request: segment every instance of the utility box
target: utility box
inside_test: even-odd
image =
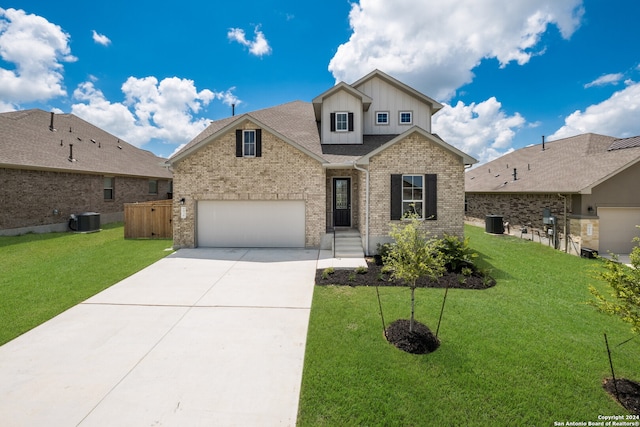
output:
[[[584,247],[582,247],[581,250],[581,257],[586,258],[596,258],[598,255],[598,251],[590,248]]]
[[[492,234],[503,234],[504,232],[503,216],[499,215],[487,215],[485,218],[485,232]]]
[[[95,212],[85,212],[77,215],[77,225],[75,231],[80,232],[94,232],[100,230],[100,214]]]

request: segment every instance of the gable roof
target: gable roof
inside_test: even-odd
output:
[[[545,150],[539,145],[529,146],[504,155],[500,158],[468,171],[465,175],[465,192],[538,193],[576,193],[589,194],[592,188],[605,180],[640,161],[640,144],[622,149],[623,141],[609,136],[590,133],[544,143]],[[513,175],[515,167],[517,173],[515,182]]]
[[[219,137],[240,126],[247,122],[251,122],[260,127],[265,129],[279,138],[309,155],[322,163],[327,162],[322,156],[319,132],[311,104],[299,101],[292,102],[215,121],[178,152],[169,159],[169,163],[175,163],[188,156]]]
[[[362,164],[368,164],[370,159],[370,158],[383,151],[412,134],[417,133],[444,149],[460,157],[464,165],[471,165],[477,163],[477,160],[442,140],[438,135],[432,134],[417,126],[413,126],[402,134],[398,135],[360,158],[357,163]]]
[[[375,70],[350,85],[355,88],[357,88],[375,77],[377,77],[391,85],[408,94],[419,99],[427,104],[431,105],[432,114],[434,114],[438,111],[443,108],[442,104],[416,90],[385,73],[375,68]]]
[[[151,152],[137,148],[72,114],[54,114],[37,109],[4,113],[0,113],[0,167],[87,173],[147,177],[152,178],[171,178],[172,174],[164,164],[165,159],[156,156]],[[71,144],[74,162],[69,160],[71,149]],[[54,131],[50,130],[52,116]]]
[[[340,91],[345,91],[362,102],[364,111],[368,111],[370,106],[373,101],[372,98],[350,85],[343,82],[341,82],[319,95],[312,101],[314,109],[315,115],[317,121],[321,121],[321,106],[325,99]]]

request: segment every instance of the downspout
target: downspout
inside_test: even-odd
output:
[[[568,245],[567,224],[567,197],[562,195],[559,192],[558,195],[559,197],[563,198],[564,202],[564,208],[563,229],[564,235],[565,253],[569,252],[568,251]]]
[[[369,195],[370,191],[369,170],[361,168],[357,166],[355,160],[352,165],[357,171],[365,172],[366,176],[365,193],[365,254],[369,257],[369,207],[370,199]]]

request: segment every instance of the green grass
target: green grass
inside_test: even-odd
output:
[[[33,234],[11,237],[0,237],[0,341],[1,345],[136,272],[171,253],[164,250],[172,246],[171,240],[125,240],[123,224],[105,224],[101,232],[86,234],[64,233]]]
[[[481,254],[481,263],[491,269],[498,285],[488,290],[450,290],[440,331],[441,347],[430,355],[412,355],[396,349],[384,340],[375,287],[316,287],[311,312],[298,421],[299,426],[374,425],[394,426],[427,425],[503,426],[514,425],[546,426],[569,421],[596,421],[599,414],[627,414],[602,390],[601,380],[611,375],[602,333],[607,332],[610,343],[618,344],[632,336],[628,325],[615,318],[600,313],[584,302],[591,300],[588,284],[605,287],[590,276],[590,271],[599,266],[599,261],[578,258],[526,240],[485,234],[481,228],[467,226],[465,231],[470,238],[471,247]],[[612,350],[617,377],[640,379],[640,339],[636,339]],[[440,289],[416,289],[416,319],[435,331],[444,292]],[[380,287],[384,318],[387,323],[410,315],[410,289]]]

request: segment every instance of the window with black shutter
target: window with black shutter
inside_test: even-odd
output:
[[[261,133],[261,129],[249,130],[236,129],[236,157],[261,157],[262,153]]]
[[[405,214],[417,214],[419,218],[427,220],[437,220],[437,174],[416,175],[418,174],[411,175],[391,174],[391,220],[401,220]]]

